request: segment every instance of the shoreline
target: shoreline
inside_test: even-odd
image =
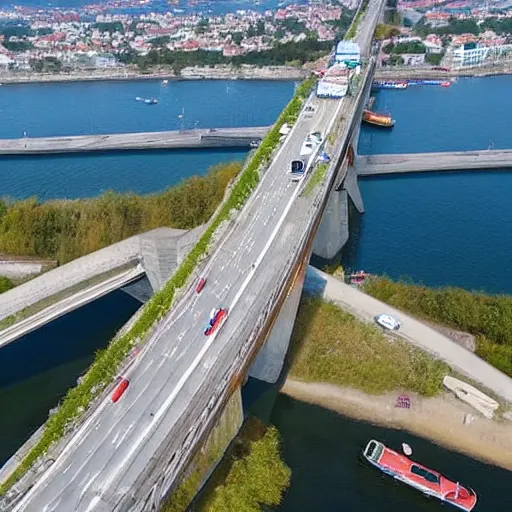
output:
[[[182,81],[193,80],[258,80],[291,81],[302,80],[311,74],[309,70],[285,66],[269,66],[260,68],[246,65],[236,68],[229,66],[222,66],[214,68],[204,67],[187,67],[178,75],[169,70],[161,70],[148,74],[144,74],[130,70],[103,72],[94,72],[89,74],[75,73],[53,73],[49,74],[37,73],[18,75],[13,73],[0,74],[0,85],[55,83],[88,82],[105,81],[133,81],[156,80]]]
[[[287,378],[280,392],[302,401],[323,407],[355,419],[399,430],[403,430],[428,439],[440,445],[463,454],[503,468],[512,471],[512,422],[489,420],[482,417],[472,408],[447,392],[431,398],[421,397],[414,393],[406,393],[411,399],[411,409],[403,409],[395,407],[396,398],[401,394],[400,390],[382,395],[373,396],[354,389],[341,387],[331,384],[315,382],[305,382]],[[465,414],[471,414],[475,419],[469,424],[464,424]]]
[[[512,64],[507,64],[509,65],[488,67],[474,68],[446,71],[435,70],[431,68],[419,69],[412,67],[405,69],[401,68],[395,69],[388,69],[378,68],[375,74],[375,79],[388,80],[410,79],[411,80],[417,79],[468,78],[480,78],[494,76],[512,75]]]

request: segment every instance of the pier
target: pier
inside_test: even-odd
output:
[[[400,154],[358,156],[356,167],[358,176],[372,176],[390,174],[399,174],[417,172],[434,172],[463,170],[461,171],[492,169],[512,169],[512,149],[503,150],[487,149],[489,150],[467,151]]]
[[[65,153],[78,153],[98,151],[113,151],[159,149],[219,148],[232,147],[250,147],[251,143],[258,142],[264,137],[271,127],[266,125],[265,127],[256,127],[200,129],[179,131],[170,131],[92,135],[49,137],[33,138],[27,137],[16,139],[0,139],[0,155],[54,154]]]

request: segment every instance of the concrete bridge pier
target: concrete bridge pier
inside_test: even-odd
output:
[[[332,191],[328,200],[313,246],[313,253],[318,256],[324,259],[329,260],[335,257],[347,242],[349,237],[348,210],[348,192],[344,189]]]
[[[282,370],[289,345],[302,292],[305,276],[306,264],[304,268],[299,271],[292,287],[287,296],[265,343],[254,360],[248,372],[249,376],[272,384],[277,382]]]
[[[120,289],[124,292],[138,300],[144,304],[150,299],[153,294],[153,289],[148,278],[144,277]]]

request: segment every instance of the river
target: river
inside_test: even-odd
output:
[[[458,284],[465,287],[492,290],[511,290],[510,265],[504,259],[511,249],[507,229],[511,219],[508,192],[511,173],[455,173],[393,178],[361,180],[360,184],[366,208],[365,215],[351,219],[354,227],[345,258],[355,268],[397,276],[404,275],[429,284]],[[368,439],[374,437],[396,446],[403,441],[409,442],[419,460],[476,489],[481,497],[477,511],[509,511],[512,505],[505,490],[512,480],[510,473],[467,458],[410,435],[353,421],[331,412],[278,395],[275,387],[259,393],[258,403],[264,402],[265,407],[251,407],[261,418],[277,425],[283,437],[285,459],[293,470],[292,482],[279,511],[345,510],[363,512],[373,512],[377,507],[395,512],[440,510],[439,503],[426,499],[409,489],[397,486],[360,464],[358,454]],[[27,338],[17,341],[18,359],[7,359],[7,353],[0,352],[0,363],[5,360],[3,368],[29,368],[18,377],[7,370],[0,396],[2,410],[14,411],[0,421],[0,457],[7,458],[44,419],[48,411],[90,362],[92,352],[106,343],[113,333],[139,306],[130,299],[110,296],[95,303],[94,318],[102,319],[96,327],[85,321],[92,313],[84,308],[40,330],[35,342]],[[503,99],[512,85],[512,77],[462,80],[449,89],[425,87],[403,91],[381,91],[376,108],[390,110],[398,123],[391,133],[363,128],[359,148],[361,153],[404,152],[482,148],[488,146],[490,137],[496,147],[507,147],[507,105]],[[45,179],[50,180],[53,172],[64,173],[45,197],[81,196],[81,188],[72,184],[74,176],[64,159],[53,158]],[[232,113],[243,112],[256,116],[254,125],[273,118],[292,92],[292,85],[273,84],[283,88],[281,102],[272,113],[255,108],[242,98]],[[184,94],[192,103],[213,84],[227,96],[236,87],[258,87],[256,83],[223,83],[204,82],[190,85],[195,94]],[[17,197],[41,193],[46,183],[27,171],[25,188],[20,188]],[[51,353],[68,353],[70,357],[33,367],[29,358]],[[492,110],[496,113],[492,123],[474,122],[475,112]],[[103,170],[108,176],[107,187],[122,190],[117,174],[109,169]],[[206,116],[202,122],[216,120],[217,109],[203,112],[211,103],[206,102],[197,114]],[[142,171],[129,188],[141,192],[147,177]],[[151,190],[159,190],[172,182],[173,172],[168,172],[163,180]],[[168,128],[174,127],[182,106],[177,101]],[[139,85],[129,84],[133,88],[126,95],[126,105],[132,105],[131,99]],[[133,124],[124,117],[127,129],[133,126],[149,129],[140,120]],[[33,129],[51,124],[45,117],[35,121]],[[168,165],[163,155],[156,155],[163,158],[147,168],[154,172],[157,165]],[[142,110],[139,118],[150,124],[156,121]],[[80,125],[85,130],[88,116],[85,112]],[[114,116],[107,113],[104,119],[114,124]],[[36,159],[37,165],[45,169],[44,159]],[[79,343],[88,340],[86,352]],[[58,84],[64,89],[75,84]],[[11,173],[6,172],[2,178],[8,180]],[[84,326],[98,331],[86,332]],[[20,123],[13,131],[23,130]],[[152,157],[142,154],[141,160]],[[176,167],[184,165],[177,159]],[[107,131],[118,126],[111,124]]]
[[[261,126],[271,125],[294,92],[294,81],[175,81],[163,86],[160,80],[144,81],[32,84],[6,85],[0,88],[0,138],[11,138],[34,137],[174,130],[180,129]],[[191,175],[204,173],[208,167],[217,163],[243,159],[248,151],[241,149],[226,150],[191,150],[94,153],[77,155],[0,157],[0,195],[19,199],[36,196],[42,199],[90,197],[109,189],[121,192],[147,193],[160,191]],[[157,105],[149,105],[136,101],[136,97],[156,97],[159,101]]]

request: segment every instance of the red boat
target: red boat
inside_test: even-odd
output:
[[[475,507],[477,500],[477,495],[471,488],[467,489],[447,479],[438,472],[431,470],[388,448],[382,443],[375,440],[370,440],[362,454],[371,464],[392,477],[422,492],[426,495],[435,497],[444,502],[449,503],[464,511],[469,512]]]
[[[204,335],[208,336],[212,334],[222,326],[225,321],[227,317],[228,311],[227,309],[220,308],[213,310],[210,316],[210,320],[204,331]]]
[[[449,87],[451,86],[451,82],[449,81],[445,81],[441,83],[441,87]]]

